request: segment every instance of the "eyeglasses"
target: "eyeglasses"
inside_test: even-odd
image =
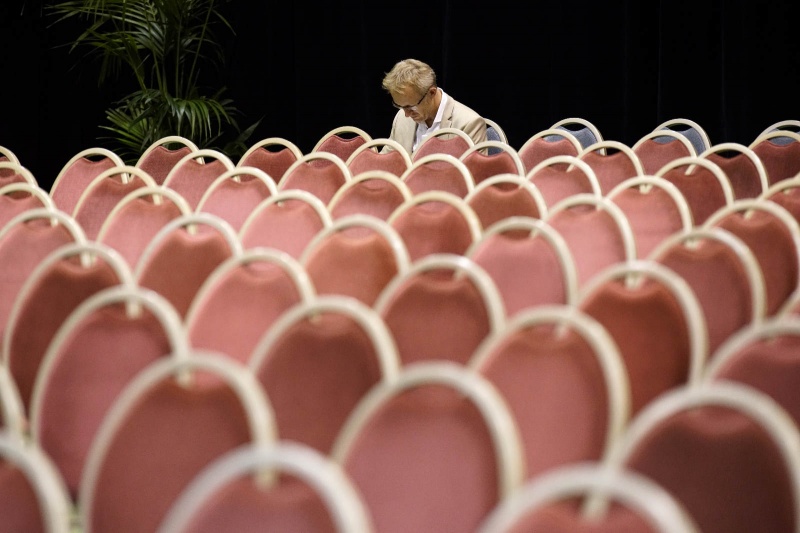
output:
[[[422,96],[417,103],[413,105],[401,106],[392,101],[392,106],[399,110],[408,111],[417,111],[417,108],[422,102],[430,92],[430,86]]]

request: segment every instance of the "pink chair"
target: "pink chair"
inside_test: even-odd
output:
[[[756,138],[749,146],[762,162],[765,167],[770,186],[782,181],[796,176],[800,171],[800,134],[790,130],[775,130],[763,133]]]
[[[525,176],[525,167],[519,155],[515,149],[506,143],[487,140],[473,146],[463,153],[460,159],[471,173],[473,181],[476,186],[490,177],[502,174],[515,174],[521,176]],[[490,154],[489,150],[497,150]]]
[[[693,145],[684,135],[669,129],[662,129],[652,131],[644,135],[632,146],[632,150],[640,160],[645,175],[655,175],[657,171],[672,161],[684,157],[694,157],[698,155]]]
[[[327,206],[332,218],[336,219],[346,216],[357,214],[370,215],[385,221],[396,208],[411,198],[413,194],[407,185],[396,176],[388,172],[379,170],[362,172],[340,187],[331,199]]]
[[[280,182],[285,172],[292,164],[303,156],[302,152],[295,144],[288,140],[280,137],[270,137],[253,144],[241,157],[236,165],[238,167],[254,167],[266,173],[276,184]]]
[[[518,151],[518,154],[523,163],[526,173],[528,173],[541,162],[552,157],[561,156],[569,156],[576,157],[582,149],[581,144],[575,136],[563,129],[545,129],[536,133],[529,138]]]
[[[167,136],[153,142],[142,154],[137,161],[135,166],[140,168],[149,174],[159,186],[163,184],[167,176],[174,166],[186,156],[191,153],[198,151],[198,147],[190,140],[180,136]]]
[[[168,188],[173,189],[186,199],[192,209],[196,209],[205,192],[218,177],[235,168],[233,163],[224,153],[210,149],[201,149],[187,154],[173,166],[164,180],[163,185]]]
[[[32,185],[26,182],[13,183],[0,187],[0,228],[10,221],[16,216],[27,211],[38,208],[55,209],[55,206],[48,193],[36,185]]]
[[[600,185],[594,172],[590,166],[576,157],[562,155],[545,159],[530,169],[525,178],[534,185],[540,192],[547,206],[551,207],[563,199],[579,194],[591,194],[601,197],[602,193]]]
[[[423,157],[415,158],[412,164],[400,177],[414,195],[431,190],[440,190],[452,193],[464,199],[474,188],[474,184],[471,173],[463,163],[452,155],[441,153],[434,153]]]
[[[519,216],[542,219],[547,217],[547,206],[544,198],[537,186],[524,178],[514,174],[501,174],[488,178],[483,181],[468,194],[465,199],[466,204],[471,207],[479,219],[483,228],[487,228],[496,223],[509,218]]]
[[[325,133],[318,141],[311,152],[326,152],[338,156],[342,161],[346,161],[354,151],[373,138],[363,129],[353,126],[339,126]]]
[[[345,162],[352,175],[354,176],[366,171],[381,170],[389,172],[399,177],[403,175],[412,165],[411,158],[404,148],[396,141],[386,138],[379,138],[368,141],[360,146],[347,158]],[[391,149],[383,151],[384,148]]]
[[[203,212],[213,214],[225,220],[237,231],[239,230],[246,219],[255,208],[265,199],[277,193],[277,187],[273,179],[259,169],[252,167],[237,167],[222,174],[210,185],[197,204],[196,212]]]
[[[50,189],[50,195],[54,203],[59,209],[68,213],[73,213],[75,207],[84,191],[99,174],[113,167],[120,167],[126,165],[118,155],[111,151],[103,148],[96,147],[84,150],[76,154],[64,165],[55,179]]]
[[[766,169],[761,160],[752,149],[737,143],[722,143],[713,146],[698,156],[707,159],[719,166],[730,182],[735,199],[754,198],[761,196],[769,187],[769,181]]]
[[[299,159],[288,168],[278,186],[279,191],[299,190],[309,192],[318,198],[325,206],[329,203],[337,191],[352,180],[352,173],[338,156],[324,151],[308,153]]]
[[[33,186],[38,186],[38,182],[31,172],[26,168],[18,163],[7,160],[0,160],[0,187],[15,183],[26,183]]]
[[[412,155],[412,162],[432,154],[448,154],[458,159],[463,153],[474,145],[473,139],[462,130],[455,128],[441,128],[429,134],[423,140]]]
[[[627,179],[644,175],[644,170],[638,157],[632,149],[626,145],[617,141],[603,140],[584,148],[577,157],[591,167],[597,178],[602,194],[606,194],[617,185]]]
[[[694,224],[698,226],[703,225],[714,212],[733,203],[735,198],[733,188],[729,180],[720,167],[707,158],[689,157],[674,160],[662,167],[655,175],[661,177],[675,185],[683,195],[691,210]]]

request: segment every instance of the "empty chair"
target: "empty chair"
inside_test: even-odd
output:
[[[355,150],[373,138],[363,129],[353,126],[346,125],[334,128],[326,133],[318,140],[311,152],[326,152],[331,153],[339,157],[342,161],[346,161]]]
[[[174,165],[164,180],[163,185],[174,190],[183,196],[192,208],[195,209],[206,191],[218,177],[234,168],[234,164],[224,153],[211,149],[201,149],[187,154]]]
[[[355,298],[371,307],[382,290],[393,278],[406,272],[410,264],[410,258],[403,239],[389,223],[366,215],[351,215],[337,220],[330,226],[319,232],[305,248],[300,260],[318,294],[337,294]]]
[[[683,157],[694,157],[698,155],[693,145],[684,135],[668,129],[661,129],[652,131],[644,135],[632,146],[632,150],[637,156],[642,164],[643,171],[647,175],[653,175],[661,168],[673,160]]]
[[[582,148],[586,148],[591,145],[604,140],[598,128],[592,123],[586,119],[574,117],[559,120],[548,129],[564,130],[573,135],[579,141]]]
[[[187,202],[179,193],[162,185],[141,187],[130,192],[117,203],[106,217],[97,234],[96,240],[117,250],[133,269],[143,251],[158,231],[174,219],[191,214],[192,210]]]
[[[71,214],[83,192],[99,174],[113,167],[120,167],[125,165],[122,159],[112,151],[98,147],[83,150],[76,154],[63,166],[50,188],[50,195],[58,209]]]
[[[606,196],[622,210],[631,227],[636,243],[637,257],[645,258],[665,239],[674,234],[691,230],[694,226],[690,209],[683,195],[671,182],[657,176],[642,176],[627,179],[608,192]]]
[[[800,223],[800,189],[797,188],[800,186],[800,177],[794,177],[785,179],[771,186],[758,197],[762,199],[771,201],[779,205],[785,209]]]
[[[488,140],[474,145],[462,154],[460,159],[471,173],[473,181],[476,186],[490,177],[502,174],[515,174],[525,176],[525,168],[516,150],[506,143]],[[498,149],[490,154],[491,149]]]
[[[0,186],[4,186],[13,183],[27,183],[31,185],[39,185],[36,179],[33,175],[30,170],[18,163],[9,161],[4,161],[0,160]]]
[[[536,186],[548,206],[552,206],[564,199],[577,194],[593,194],[599,197],[603,195],[600,185],[593,169],[583,161],[574,156],[562,155],[548,158],[540,162],[531,168],[526,175],[526,179]]]
[[[10,149],[6,146],[0,145],[0,162],[10,162],[16,164],[20,164],[19,160],[15,153]]]
[[[696,226],[700,226],[716,211],[730,204],[735,200],[733,187],[722,169],[708,158],[688,157],[673,160],[657,171],[655,175],[663,178],[674,184],[682,193],[692,213],[693,221]]]
[[[527,482],[513,495],[499,503],[478,529],[478,533],[507,533],[529,531],[546,531],[550,533],[574,533],[578,532],[613,533],[701,533],[684,507],[673,495],[646,477],[625,468],[609,469],[601,462],[589,462],[583,464],[562,466]],[[599,511],[587,507],[583,502],[599,500],[604,503]]]
[[[731,334],[748,324],[760,321],[764,318],[766,310],[766,296],[763,276],[757,260],[746,244],[733,234],[719,227],[698,228],[666,238],[651,254],[648,258],[664,265],[682,277],[692,289],[703,311],[708,332],[709,356],[713,357],[714,352]]]
[[[396,141],[386,138],[377,138],[368,141],[359,147],[349,156],[345,162],[352,175],[356,175],[366,171],[375,170],[381,170],[389,172],[399,177],[412,165],[411,158],[405,149]],[[382,151],[386,146],[390,150]]]
[[[442,191],[428,191],[414,196],[396,208],[387,221],[400,235],[406,245],[411,261],[436,253],[444,253],[463,254],[471,244],[479,239],[482,231],[481,223],[476,214],[464,200],[450,193]]]
[[[752,149],[737,143],[720,143],[709,148],[698,156],[711,161],[720,167],[730,182],[735,199],[755,198],[763,194],[769,187],[767,172],[761,160]]]
[[[181,136],[174,135],[164,137],[155,141],[149,146],[145,150],[136,162],[135,166],[147,172],[155,181],[159,185],[163,184],[167,176],[174,166],[187,155],[192,152],[198,151],[198,147],[190,140]]]
[[[703,533],[749,533],[755,531],[797,531],[800,526],[800,485],[797,480],[800,469],[800,437],[789,416],[769,397],[752,388],[732,383],[706,382],[697,385],[680,387],[657,398],[634,419],[609,455],[609,463],[640,473],[660,485],[680,502]]]
[[[396,380],[375,386],[360,403],[347,421],[331,452],[356,487],[371,515],[376,532],[472,532],[496,504],[515,492],[521,483],[524,467],[518,433],[508,408],[493,387],[478,374],[452,363],[428,362],[406,368]]]
[[[248,445],[223,455],[202,470],[180,495],[159,527],[158,533],[211,533],[223,530],[238,531],[265,530],[286,533],[333,533],[337,532],[370,533],[372,529],[369,514],[351,481],[329,457],[301,444],[292,442],[281,442],[268,446]]]
[[[115,251],[101,244],[89,241],[61,246],[48,254],[36,267],[20,289],[9,314],[0,355],[3,363],[9,365],[27,413],[29,407],[34,383],[42,360],[53,337],[72,311],[82,302],[99,291],[120,284],[132,284],[133,280],[129,267]]]
[[[466,150],[475,145],[474,140],[462,130],[457,128],[439,128],[426,136],[411,156],[412,162],[432,154],[448,154],[456,158],[460,158]]]
[[[0,429],[0,489],[0,514],[3,518],[2,527],[4,531],[21,532],[68,533],[72,531],[70,521],[70,500],[60,476],[47,455],[34,445],[30,445],[17,436]]]
[[[790,130],[774,130],[760,135],[748,146],[757,155],[764,165],[770,185],[795,176],[800,172],[800,134]]]
[[[57,467],[72,497],[76,497],[82,471],[89,448],[99,426],[112,403],[134,376],[151,363],[174,352],[186,349],[186,340],[180,318],[170,304],[156,293],[130,285],[117,285],[102,290],[87,298],[70,313],[56,332],[44,355],[34,383],[30,408],[30,430],[32,438],[48,455]]]
[[[434,190],[440,190],[452,193],[464,199],[475,188],[472,176],[468,168],[460,160],[449,154],[434,153],[421,158],[416,158],[412,164],[400,177],[413,194]]]
[[[599,460],[606,455],[627,424],[630,408],[630,398],[628,378],[622,358],[612,338],[598,322],[570,305],[543,305],[522,312],[511,318],[504,328],[492,334],[478,347],[469,362],[469,367],[487,378],[504,398],[519,428],[526,463],[526,479],[533,479],[549,470],[566,464]]]
[[[279,435],[284,439],[305,444],[322,453],[328,454],[343,425],[361,400],[376,386],[396,380],[400,366],[396,348],[389,330],[374,310],[354,299],[340,296],[320,296],[313,300],[301,303],[286,311],[264,335],[254,349],[249,361],[249,367],[267,395],[273,408]]]
[[[561,236],[544,221],[527,217],[510,217],[487,228],[480,239],[467,250],[465,256],[473,260],[491,276],[503,300],[507,315],[512,316],[525,309],[547,304],[572,304],[576,301],[578,290],[578,275],[569,249]]]
[[[604,140],[584,148],[578,157],[593,169],[602,193],[606,194],[619,184],[627,179],[644,175],[644,170],[641,163],[633,150],[626,145],[617,141]]]
[[[89,239],[96,239],[102,225],[118,203],[126,196],[134,190],[145,187],[155,187],[156,183],[146,172],[139,168],[127,166],[115,166],[97,175],[81,194],[72,213],[73,218],[80,224]]]
[[[696,122],[689,119],[681,118],[676,118],[665,121],[655,128],[654,131],[665,130],[669,130],[674,131],[686,137],[693,146],[696,154],[701,154],[713,145],[704,129]]]
[[[340,187],[331,199],[327,206],[330,216],[334,219],[356,214],[370,215],[386,221],[394,210],[414,195],[408,186],[395,175],[385,171],[372,171],[362,172]]]
[[[395,277],[384,289],[373,306],[385,322],[396,342],[401,363],[405,365],[423,360],[442,359],[465,364],[486,336],[504,326],[506,316],[502,298],[490,276],[476,263],[467,257],[450,254],[435,254],[418,260],[404,273]]]
[[[134,277],[141,286],[154,290],[163,296],[171,303],[182,318],[186,316],[187,311],[199,288],[215,268],[229,258],[241,253],[242,249],[237,235],[228,223],[216,216],[205,213],[196,213],[174,219],[157,232],[143,251],[134,269]]]
[[[311,300],[315,294],[315,289],[304,268],[293,258],[287,254],[274,249],[254,248],[233,256],[216,267],[198,289],[186,314],[185,327],[191,347],[218,352],[246,365],[259,340],[279,317],[294,305]]]
[[[550,209],[546,222],[560,234],[568,245],[577,269],[579,285],[583,285],[601,270],[614,264],[637,258],[635,238],[630,224],[622,210],[609,199],[590,194],[578,194],[564,199]]]
[[[788,211],[773,202],[755,199],[737,200],[732,204],[715,212],[705,223],[705,227],[720,227],[733,233],[748,245],[758,262],[765,282],[767,309],[766,314],[770,316],[776,313],[797,287],[800,273],[800,226]]]
[[[237,162],[236,167],[254,167],[266,173],[276,184],[280,182],[285,172],[292,164],[303,156],[302,151],[292,142],[281,137],[270,137],[261,140],[250,146]]]
[[[271,177],[257,168],[240,166],[222,174],[210,185],[197,204],[196,211],[214,214],[225,220],[237,231],[255,207],[268,197],[277,193],[277,186]]]
[[[465,197],[465,202],[470,206],[477,216],[483,228],[487,228],[493,224],[510,217],[521,216],[542,219],[547,217],[547,208],[546,201],[536,185],[523,177],[513,174],[499,174],[483,181]]]
[[[250,443],[265,445],[276,440],[274,420],[269,402],[252,375],[246,368],[218,354],[192,351],[178,353],[150,364],[123,389],[104,418],[89,451],[79,490],[81,524],[88,531],[142,532],[155,531],[175,500],[204,467],[231,450]]]
[[[299,190],[308,191],[321,200],[323,204],[327,205],[338,190],[351,180],[353,175],[342,160],[336,155],[323,151],[312,151],[299,159],[288,168],[278,186],[278,191]]]
[[[20,182],[16,183],[11,183],[4,186],[0,187],[0,228],[19,214],[32,209],[40,208],[55,209],[55,206],[48,193],[37,185],[32,185],[26,182]]]
[[[707,356],[707,331],[702,310],[691,288],[680,276],[661,264],[650,261],[634,261],[609,267],[597,275],[581,292],[577,306],[603,326],[615,341],[624,362],[630,381],[632,415],[637,413],[652,400],[666,391],[688,383],[696,383],[701,377]]]
[[[763,130],[760,135],[768,133],[777,130],[792,131],[796,132],[800,131],[800,121],[792,119],[778,121],[772,124]],[[789,142],[788,138],[785,142]]]
[[[487,140],[497,141],[508,144],[508,139],[505,132],[496,121],[490,119],[484,118],[486,125],[486,136]],[[490,147],[487,151],[487,155],[493,155],[497,153],[500,153],[501,149],[497,147]]]
[[[288,253],[295,258],[299,258],[304,248],[318,232],[332,224],[331,216],[325,204],[317,197],[308,191],[291,189],[282,191],[262,201],[253,211],[244,222],[239,232],[239,238],[244,248],[264,247],[275,248]]]
[[[518,153],[527,173],[544,160],[557,156],[571,156],[576,157],[581,152],[582,148],[581,144],[575,136],[564,129],[546,129],[533,134],[518,151]]]

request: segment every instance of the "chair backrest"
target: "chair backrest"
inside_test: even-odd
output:
[[[655,128],[654,131],[663,130],[669,130],[674,131],[686,137],[694,147],[696,154],[700,154],[712,146],[706,131],[696,122],[689,119],[681,118],[675,118],[665,121]]]
[[[102,225],[118,203],[131,192],[142,187],[155,187],[156,183],[146,172],[139,168],[127,166],[115,166],[98,174],[82,192],[72,213],[73,218],[80,224],[89,239],[96,239]]]
[[[270,404],[251,373],[228,358],[209,352],[192,351],[175,354],[150,364],[123,389],[104,418],[92,443],[81,480],[79,494],[81,522],[87,531],[103,531],[132,532],[155,531],[172,504],[196,475],[215,459],[240,446],[251,443],[266,445],[276,440],[274,420]]]
[[[593,169],[588,164],[574,156],[566,155],[558,155],[543,160],[530,169],[526,175],[526,179],[535,185],[539,190],[548,206],[552,206],[564,199],[577,194],[593,194],[599,197],[603,195],[601,188]]]
[[[337,155],[324,151],[312,151],[299,159],[288,168],[278,186],[278,191],[301,190],[309,192],[321,200],[325,206],[329,203],[337,191],[352,179],[353,173]]]
[[[464,199],[443,191],[428,191],[414,196],[396,208],[387,220],[403,239],[412,262],[431,254],[438,253],[463,254],[471,244],[479,239],[482,232],[482,225],[476,214]]]
[[[160,525],[157,533],[210,533],[224,530],[235,531],[260,530],[287,533],[368,533],[372,531],[369,513],[351,482],[338,465],[327,456],[299,443],[282,442],[268,446],[248,445],[226,454],[205,467],[182,493]],[[263,478],[277,474],[285,475],[272,482]]]
[[[771,201],[786,209],[800,224],[800,177],[785,179],[771,186],[763,193],[758,198]]]
[[[385,382],[373,388],[361,401],[346,423],[331,453],[355,485],[372,517],[375,531],[394,532],[425,531],[474,531],[486,514],[500,501],[514,493],[521,483],[524,467],[519,437],[512,417],[501,397],[480,375],[453,363],[429,362],[406,368],[394,382]]]
[[[292,306],[312,299],[316,291],[304,268],[293,258],[284,252],[266,248],[254,248],[229,258],[214,269],[199,288],[186,314],[185,323],[186,333],[192,346],[205,350],[219,352],[245,365],[259,340],[277,319]]]
[[[567,464],[599,460],[606,455],[627,424],[630,411],[630,397],[627,371],[614,341],[600,324],[571,305],[542,305],[524,311],[509,320],[505,327],[485,339],[469,361],[469,367],[487,378],[504,398],[519,428],[526,463],[526,479],[532,479],[553,468]]]
[[[476,263],[466,257],[453,254],[434,254],[414,262],[406,272],[395,277],[384,289],[373,306],[388,326],[396,342],[401,363],[405,365],[422,360],[443,359],[463,364],[467,362],[480,342],[489,334],[501,328],[507,319],[502,298],[491,277]]]
[[[597,461],[584,464],[562,466],[529,481],[512,496],[500,503],[483,522],[477,533],[508,533],[526,531],[546,531],[550,533],[573,533],[577,531],[589,531],[596,533],[701,533],[684,507],[672,494],[646,477],[627,469],[609,469]],[[615,505],[600,512],[594,512],[580,504],[589,498],[601,498]]]
[[[99,243],[89,241],[84,243],[67,244],[54,250],[38,264],[20,289],[9,314],[0,356],[4,364],[8,364],[20,392],[20,396],[27,411],[30,405],[33,386],[43,358],[51,340],[72,311],[82,302],[92,295],[104,289],[117,285],[128,285],[134,283],[131,271],[124,261],[114,250]]]
[[[691,287],[703,311],[708,332],[709,356],[713,357],[714,352],[731,334],[748,324],[760,321],[764,318],[766,310],[766,295],[761,268],[752,252],[744,242],[733,234],[719,227],[699,228],[667,238],[647,258],[664,265],[682,277]]]
[[[186,156],[190,153],[198,151],[197,145],[190,140],[184,137],[176,135],[169,135],[155,141],[142,153],[134,166],[141,168],[151,176],[155,181],[159,185],[163,184],[167,176],[174,166]]]
[[[333,219],[356,214],[370,215],[386,221],[393,211],[400,205],[411,198],[413,194],[407,185],[398,177],[388,172],[379,170],[363,172],[356,176],[339,188],[329,202],[327,207]]]
[[[692,212],[693,221],[696,226],[702,225],[715,211],[731,204],[735,199],[732,185],[722,169],[709,158],[688,157],[673,160],[657,171],[655,175],[671,182],[680,190]]]
[[[487,140],[497,141],[508,144],[508,139],[505,132],[496,121],[490,119],[484,118],[486,125],[486,136]],[[501,149],[496,147],[490,147],[487,151],[487,155],[493,155],[501,152]]]
[[[130,192],[118,202],[106,217],[97,234],[96,240],[113,248],[119,252],[132,268],[134,268],[142,252],[159,230],[174,219],[191,214],[191,208],[184,198],[173,190],[160,185],[140,187]]]
[[[507,315],[510,317],[525,309],[547,304],[572,304],[576,301],[578,290],[578,276],[570,251],[563,239],[547,222],[529,217],[510,217],[488,227],[480,239],[463,254],[478,264],[491,276],[503,300]]]
[[[778,121],[772,124],[763,130],[760,135],[768,133],[776,130],[791,131],[797,132],[800,131],[800,121],[792,119]],[[786,138],[786,142],[790,142],[790,140]]]
[[[282,137],[271,137],[260,140],[249,147],[236,164],[237,167],[254,167],[266,173],[276,184],[280,182],[286,170],[296,161],[302,158],[303,154],[299,147],[294,143]]]
[[[487,228],[497,222],[515,216],[522,216],[540,219],[546,218],[548,212],[546,202],[538,187],[523,177],[513,174],[499,174],[483,181],[465,197],[466,204],[471,207],[477,216],[483,228]]]
[[[29,418],[32,438],[51,458],[62,476],[72,498],[76,498],[80,479],[88,450],[100,424],[114,400],[137,373],[153,362],[174,352],[186,349],[185,335],[180,318],[170,304],[156,293],[129,285],[117,285],[100,291],[86,299],[72,311],[55,334],[42,359],[33,387]]]
[[[790,213],[776,203],[757,199],[743,199],[716,211],[705,223],[705,227],[721,227],[733,233],[747,244],[757,259],[765,281],[767,307],[766,314],[770,316],[776,313],[797,287],[800,274],[800,226]]]
[[[622,356],[629,376],[631,395],[631,413],[635,414],[656,397],[668,390],[689,383],[695,383],[701,378],[708,352],[707,331],[701,307],[688,284],[677,274],[662,265],[652,261],[632,261],[607,268],[596,276],[581,290],[577,307],[601,324],[613,338]]]
[[[643,170],[646,175],[653,175],[661,168],[671,161],[683,157],[694,157],[698,155],[693,145],[684,135],[669,129],[653,130],[644,135],[632,146],[632,150],[637,156],[642,164]]]
[[[354,126],[345,125],[333,129],[327,132],[321,137],[313,148],[312,152],[326,152],[331,153],[339,157],[342,161],[346,161],[358,147],[373,139],[370,135],[362,129]]]
[[[71,503],[61,478],[47,455],[34,445],[30,445],[16,435],[10,434],[0,429],[0,492],[3,496],[0,500],[0,514],[3,518],[3,529],[7,531],[54,533],[69,533],[71,529],[70,517]]]
[[[313,300],[298,304],[285,312],[264,335],[254,349],[248,365],[266,393],[274,409],[278,431],[282,438],[305,444],[322,453],[329,453],[345,422],[361,399],[374,387],[381,383],[395,381],[401,365],[391,333],[373,308],[353,299],[340,296],[320,296]]]
[[[74,155],[62,168],[50,188],[50,194],[57,207],[65,212],[72,213],[82,193],[98,174],[116,166],[125,166],[123,160],[115,153],[104,148],[94,147],[82,151]]]
[[[756,531],[797,531],[800,526],[800,436],[790,417],[766,395],[742,384],[706,382],[700,385],[682,387],[658,397],[634,419],[609,456],[610,464],[636,471],[660,485],[679,501],[704,533],[742,533]]]
[[[663,178],[655,176],[642,176],[627,179],[608,192],[606,196],[622,210],[631,227],[636,243],[637,257],[645,258],[665,239],[674,234],[689,231],[694,227],[691,211],[683,195],[675,185]]]
[[[408,153],[397,141],[387,138],[373,138],[360,146],[346,159],[346,164],[353,176],[366,171],[381,170],[389,172],[399,177],[412,165],[411,157]],[[383,148],[391,148],[386,150]]]
[[[448,154],[459,159],[464,152],[475,144],[473,139],[462,130],[457,128],[441,128],[429,134],[423,140],[411,156],[413,161],[432,154]]]
[[[464,199],[475,188],[471,173],[464,163],[450,154],[438,153],[431,154],[420,158],[415,158],[413,163],[400,177],[414,195],[431,190],[440,190],[452,193]]]
[[[735,199],[755,198],[763,194],[770,187],[766,169],[763,163],[753,150],[741,144],[729,142],[714,145],[698,156],[710,160],[720,167],[730,182]]]
[[[800,134],[790,130],[776,130],[759,135],[749,146],[764,165],[771,186],[780,181],[794,177],[800,172]]]
[[[211,149],[201,149],[187,154],[176,163],[164,180],[163,185],[176,191],[184,197],[191,207],[195,209],[206,191],[219,176],[234,168],[234,164],[227,155],[219,151]]]
[[[577,157],[587,163],[594,171],[601,189],[602,194],[606,194],[617,185],[627,179],[644,175],[644,170],[638,157],[630,147],[618,141],[604,140],[584,148]]]
[[[505,142],[487,140],[476,144],[462,154],[460,159],[469,170],[476,186],[490,177],[502,174],[515,174],[525,177],[525,167],[516,150]],[[488,152],[493,149],[498,149],[493,153]]]
[[[196,211],[214,214],[225,220],[237,231],[255,207],[265,199],[277,193],[277,186],[271,177],[264,172],[254,167],[238,166],[222,174],[210,185],[197,204]]]
[[[40,208],[55,209],[55,206],[49,194],[38,186],[25,182],[17,182],[8,184],[0,187],[0,228],[13,219],[16,215],[32,209]]]
[[[19,392],[13,377],[7,365],[0,362],[0,432],[4,432],[13,435],[22,440],[26,439],[29,435],[28,428],[28,419],[23,407]]]
[[[0,161],[11,162],[16,164],[20,164],[19,159],[12,150],[5,146],[0,145]]]
[[[229,258],[242,253],[242,248],[237,235],[228,223],[218,217],[205,213],[195,213],[174,219],[158,231],[142,252],[134,270],[134,276],[140,285],[155,291],[165,297],[175,308],[182,318],[186,316],[186,312],[200,287],[214,269]]]
[[[551,129],[547,129],[538,131],[529,138],[518,151],[520,158],[523,162],[526,172],[528,173],[537,165],[544,160],[560,155],[577,157],[582,149],[581,143],[575,136],[564,129]]]
[[[351,215],[337,220],[330,226],[319,232],[305,248],[300,260],[318,294],[337,294],[355,298],[371,307],[383,289],[395,276],[406,273],[410,264],[410,258],[403,239],[389,223],[367,215]]]
[[[294,258],[299,258],[304,248],[320,230],[333,224],[329,210],[320,199],[308,191],[292,189],[281,191],[265,200],[255,208],[242,225],[238,235],[245,250],[256,247],[268,247],[287,252]]]
[[[549,129],[564,130],[570,133],[579,141],[582,148],[586,148],[591,145],[604,140],[602,135],[597,127],[592,123],[585,119],[577,117],[570,117],[558,121],[552,125]]]
[[[603,269],[619,262],[632,260],[637,257],[636,251],[635,238],[629,222],[620,208],[609,199],[591,194],[577,194],[560,201],[550,209],[546,221],[563,237],[569,248],[577,269],[579,285],[583,285]]]
[[[31,185],[38,185],[38,182],[29,169],[16,162],[5,160],[0,160],[0,186],[4,186],[13,183],[27,183]]]

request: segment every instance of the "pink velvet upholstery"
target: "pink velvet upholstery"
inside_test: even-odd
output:
[[[262,170],[274,180],[276,184],[280,182],[285,172],[297,159],[296,155],[287,146],[274,151],[262,146],[252,152],[245,158],[236,165],[240,167],[245,166],[257,168]]]
[[[440,160],[434,160],[421,164],[415,164],[404,174],[403,179],[413,194],[419,193],[431,190],[440,190],[448,192],[464,199],[471,189],[472,181],[471,175],[465,176],[458,167],[448,161]]]
[[[663,533],[656,529],[638,514],[630,509],[618,504],[611,505],[608,511],[599,517],[585,517],[581,512],[582,498],[574,498],[568,500],[554,503],[537,508],[527,515],[519,519],[511,528],[507,529],[504,533],[534,533],[538,532],[557,533]]]
[[[336,191],[341,193],[337,198],[333,199],[328,206],[333,220],[353,214],[364,214],[374,216],[383,220],[387,220],[391,213],[409,197],[394,182],[376,177],[363,180],[354,180],[343,185]]]
[[[621,150],[603,155],[597,150],[583,153],[579,158],[589,165],[595,173],[599,183],[602,194],[606,194],[617,185],[627,179],[639,175],[635,165],[627,153]]]
[[[256,208],[241,229],[239,235],[242,245],[246,249],[261,247],[273,248],[286,252],[295,258],[299,258],[306,246],[317,233],[330,224],[330,220],[318,211],[308,200],[298,197],[286,198],[279,201],[273,201],[275,197],[266,200]],[[325,214],[325,205],[319,206]]]
[[[502,151],[498,153],[490,155],[482,153],[479,149],[462,155],[461,160],[467,167],[472,175],[475,186],[490,177],[502,174],[520,174],[520,170],[517,166],[513,156],[507,151]]]
[[[539,169],[536,173],[528,174],[528,178],[537,188],[541,193],[547,206],[552,206],[567,197],[582,193],[596,194],[592,184],[582,169],[577,166],[570,167],[562,162]]]
[[[763,187],[759,177],[758,170],[752,160],[745,153],[736,153],[732,155],[728,155],[723,153],[712,153],[703,157],[719,166],[728,178],[731,184],[736,199],[749,198],[756,198],[763,192]]]
[[[361,150],[358,154],[354,154],[346,161],[352,175],[355,176],[363,172],[374,170],[383,170],[399,177],[408,169],[408,162],[402,156],[401,152],[393,150],[385,153],[376,151],[372,149]]]
[[[692,213],[694,223],[699,226],[705,222],[713,213],[727,204],[722,185],[710,170],[704,167],[696,166],[687,174],[688,166],[679,166],[665,173],[661,176],[675,185],[683,194]]]
[[[321,151],[331,153],[339,157],[342,161],[346,161],[359,147],[367,142],[365,138],[357,135],[348,137],[343,135],[337,134],[332,135],[326,134],[320,141],[319,147],[318,145],[315,151]]]
[[[187,146],[171,149],[162,145],[155,147],[138,162],[137,166],[149,174],[158,185],[162,185],[170,171],[185,156],[192,152],[191,148]]]
[[[339,166],[322,159],[309,159],[288,169],[280,183],[280,190],[298,189],[310,192],[327,205],[337,191],[341,187],[348,181],[348,177]]]
[[[173,168],[165,180],[164,185],[174,190],[184,197],[192,209],[196,208],[200,200],[207,189],[216,179],[230,168],[220,159],[207,158],[206,163],[201,163],[194,159],[188,159]]]
[[[402,205],[396,209],[388,221],[400,235],[405,243],[412,261],[434,253],[443,253],[464,254],[476,238],[471,229],[469,222],[461,210],[449,203],[437,200],[432,200],[408,206]]]
[[[431,154],[448,154],[458,158],[462,155],[470,148],[470,144],[464,139],[454,135],[450,137],[442,136],[430,136],[425,139],[423,143],[419,145],[417,149],[412,155],[412,160],[414,161]]]
[[[88,239],[95,239],[103,223],[116,205],[127,195],[131,192],[148,184],[138,176],[132,175],[127,183],[123,182],[119,175],[105,177],[84,194],[80,205],[76,206],[73,216],[83,229]]]
[[[237,231],[239,230],[246,219],[261,202],[272,194],[268,186],[261,180],[246,174],[239,174],[239,181],[232,179],[227,179],[217,185],[199,208],[199,211],[214,214],[225,220]]]
[[[751,148],[761,160],[767,172],[768,179],[770,186],[785,179],[791,178],[800,173],[800,142],[791,142],[787,144],[778,144],[769,139],[766,139]]]
[[[531,171],[535,166],[548,158],[561,155],[578,156],[578,151],[574,144],[567,139],[562,137],[555,139],[549,139],[545,137],[540,137],[520,148],[519,155],[524,165],[526,173]]]
[[[67,213],[72,213],[82,193],[99,174],[115,166],[115,162],[110,157],[104,157],[97,159],[91,159],[87,157],[83,157],[73,162],[68,168],[62,170],[59,178],[50,194],[57,208]]]
[[[543,208],[538,204],[535,196],[526,188],[514,183],[501,181],[476,190],[466,198],[466,202],[475,212],[484,228],[487,228],[496,222],[514,216],[520,216],[536,218],[543,218]]]
[[[682,157],[694,156],[695,154],[691,151],[679,140],[663,136],[658,141],[653,138],[646,139],[640,144],[632,149],[638,157],[646,175],[654,175],[669,162]],[[667,140],[667,142],[661,142],[661,140]]]
[[[15,216],[27,211],[38,208],[46,207],[43,203],[41,198],[33,194],[26,191],[17,191],[6,194],[0,195],[0,230],[7,223],[12,220]]]

